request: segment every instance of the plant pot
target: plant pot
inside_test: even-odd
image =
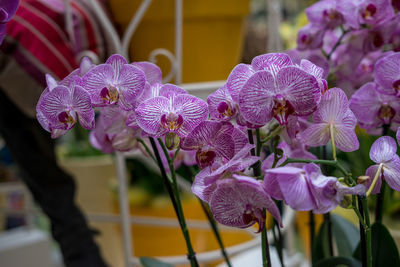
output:
[[[102,155],[104,156],[62,158],[59,162],[63,169],[74,176],[77,187],[76,198],[78,204],[85,213],[111,213],[115,212],[114,203],[114,195],[110,186],[115,179],[116,169],[113,157],[110,155]],[[114,224],[99,222],[90,222],[90,226],[100,231],[100,235],[96,235],[96,240],[106,261],[114,267],[123,267],[123,256],[122,239],[118,230]]]
[[[243,40],[244,18],[249,12],[249,0],[192,0],[183,2],[183,17],[182,70],[183,82],[197,82],[204,81],[225,80],[234,66],[240,61]],[[174,21],[175,7],[174,0],[154,0],[151,4],[135,32],[130,47],[130,56],[132,61],[140,61],[147,60],[152,50],[159,48],[165,48],[174,53]],[[115,22],[124,30],[136,11],[142,0],[111,0],[110,4]],[[165,75],[169,72],[170,64],[166,58],[158,57],[157,62]]]

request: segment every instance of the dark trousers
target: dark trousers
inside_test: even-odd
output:
[[[22,172],[21,177],[28,187],[32,194],[35,201],[49,218],[51,222],[51,230],[53,238],[59,243],[66,267],[101,267],[106,266],[101,256],[98,248],[93,239],[93,233],[89,228],[85,218],[80,210],[74,202],[74,198],[76,186],[72,177],[59,167],[56,161],[54,150],[54,141],[50,137],[50,133],[46,132],[35,119],[28,118],[18,109],[2,91],[0,87],[0,134],[4,139],[9,150],[14,160],[18,165]]]

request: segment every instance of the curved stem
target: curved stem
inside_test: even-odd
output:
[[[150,150],[148,146],[146,144],[141,138],[137,138],[137,141],[142,144],[146,151],[153,160],[153,161],[157,163],[157,161],[153,154]]]
[[[368,197],[371,193],[373,190],[380,175],[382,171],[383,165],[383,163],[380,163],[378,169],[370,186],[367,192],[366,193],[366,197]]]
[[[336,152],[335,142],[334,137],[334,131],[333,126],[334,128],[333,124],[330,124],[330,132],[331,140],[332,148],[332,152],[333,160],[336,161],[337,161]]]
[[[173,163],[165,146],[161,139],[157,139],[159,143],[162,148],[166,158],[167,158],[168,164],[171,172],[172,180],[172,189],[168,179],[164,179],[168,184],[167,188],[170,195],[171,200],[175,203],[174,208],[180,224],[182,232],[183,233],[188,251],[188,258],[190,261],[191,267],[198,267],[199,265],[193,248],[191,242],[182,207],[178,189],[177,185],[176,176],[174,168]],[[150,138],[151,143],[155,154],[156,154],[157,161],[163,176],[167,176],[159,154],[153,138]],[[170,191],[170,190],[172,190],[172,196]]]

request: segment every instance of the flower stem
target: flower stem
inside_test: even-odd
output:
[[[342,28],[341,26],[342,33],[338,40],[337,41],[334,45],[332,49],[328,55],[326,55],[328,61],[329,61],[332,55],[337,48],[341,43],[341,42],[346,34],[351,30],[344,30],[343,26]]]
[[[372,246],[371,237],[372,239],[371,232],[371,228],[369,214],[367,199],[366,197],[362,197],[361,199],[363,207],[364,207],[365,220],[366,226],[365,230],[366,240],[366,253],[367,263],[367,267],[372,267]]]
[[[153,154],[150,150],[149,148],[146,144],[141,138],[137,138],[137,141],[142,144],[144,148],[149,155],[153,160],[155,162],[157,162],[156,159]]]
[[[211,212],[210,211],[205,204],[200,198],[199,201],[206,216],[212,228],[214,234],[220,247],[221,251],[222,254],[228,267],[232,267],[232,265],[229,259],[229,257],[225,249],[221,236],[219,232],[218,227],[215,221],[212,216]]]
[[[171,165],[171,160],[163,142],[159,139],[160,144],[168,161],[169,166],[171,171],[172,179],[172,187],[167,177],[167,175],[157,148],[154,139],[150,137],[150,141],[160,169],[164,182],[166,186],[172,202],[183,234],[185,239],[188,252],[188,258],[190,261],[191,267],[198,267],[199,265],[192,246],[188,230],[184,216],[182,207],[177,186],[176,177],[175,172],[173,166],[173,162]]]
[[[261,242],[262,248],[262,257],[263,267],[271,267],[271,263],[269,247],[267,235],[267,231],[265,225],[262,231],[262,244]],[[263,212],[263,216],[266,217],[266,211],[264,207]]]
[[[263,267],[271,267],[270,253],[269,248],[266,226],[264,224],[261,236],[262,253],[262,257]],[[261,173],[261,168],[259,160],[258,162],[253,165],[253,168],[254,176],[258,177]],[[250,144],[254,144],[253,134],[251,129],[249,129],[248,132],[248,136],[249,142]],[[257,142],[257,146],[261,146],[262,144],[260,138],[260,134],[256,132]],[[252,156],[256,156],[256,152],[253,148],[250,152]],[[264,207],[263,211],[263,215],[265,219],[266,217],[266,211]],[[262,149],[258,150],[257,151],[262,151],[260,150]],[[258,129],[255,131],[259,131]]]
[[[334,131],[333,126],[334,128],[333,124],[330,124],[330,132],[331,140],[332,148],[332,152],[333,160],[336,161],[337,161],[336,152],[335,142],[334,137]]]
[[[368,197],[371,193],[373,190],[380,175],[382,171],[383,165],[383,163],[380,163],[378,169],[370,186],[367,192],[366,193],[366,197]]]
[[[288,158],[278,167],[282,167],[290,163],[313,163],[331,166],[335,167],[341,171],[345,177],[351,177],[351,174],[347,172],[344,168],[338,161],[330,160],[316,160],[302,159],[292,158]]]

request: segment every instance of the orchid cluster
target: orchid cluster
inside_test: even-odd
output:
[[[322,0],[307,8],[305,12],[310,23],[300,30],[297,37],[297,49],[289,52],[298,61],[302,58],[306,58],[324,68],[324,76],[330,74],[331,83],[343,89],[349,97],[357,89],[368,82],[373,81],[374,66],[377,61],[391,51],[400,51],[400,39],[399,14],[396,13],[399,7],[398,1],[384,0]]]
[[[190,243],[178,194],[175,170],[180,164],[195,165],[201,170],[194,177],[192,192],[208,205],[216,221],[229,226],[246,228],[258,223],[258,232],[265,232],[267,210],[278,224],[282,226],[281,212],[275,203],[281,201],[295,210],[326,213],[340,205],[349,208],[347,197],[366,194],[365,184],[358,184],[340,165],[336,158],[336,148],[346,152],[357,150],[359,145],[355,131],[357,121],[345,93],[339,88],[328,89],[323,69],[305,59],[296,65],[285,53],[272,53],[255,57],[251,64],[239,64],[232,70],[225,85],[210,95],[206,102],[187,93],[184,89],[172,84],[163,84],[160,68],[149,62],[128,63],[121,55],[113,55],[104,64],[94,65],[87,59],[82,59],[81,66],[61,81],[57,81],[49,75],[45,76],[48,84],[37,105],[37,117],[42,126],[55,138],[62,136],[78,122],[85,128],[91,130],[90,139],[92,145],[106,153],[142,149],[145,155],[152,157],[159,166],[173,203],[185,237]],[[320,161],[307,149],[326,145],[331,142],[333,150],[333,160]],[[375,158],[379,168],[376,173],[393,170],[394,154]],[[319,164],[327,164],[340,167],[344,175],[341,179],[328,175]],[[381,175],[378,181],[368,183],[378,186],[382,179],[386,179],[390,185],[399,181],[395,176]],[[372,166],[367,173],[374,172],[376,166]],[[192,248],[188,246],[189,254],[194,255]],[[95,123],[95,109],[98,114]]]

